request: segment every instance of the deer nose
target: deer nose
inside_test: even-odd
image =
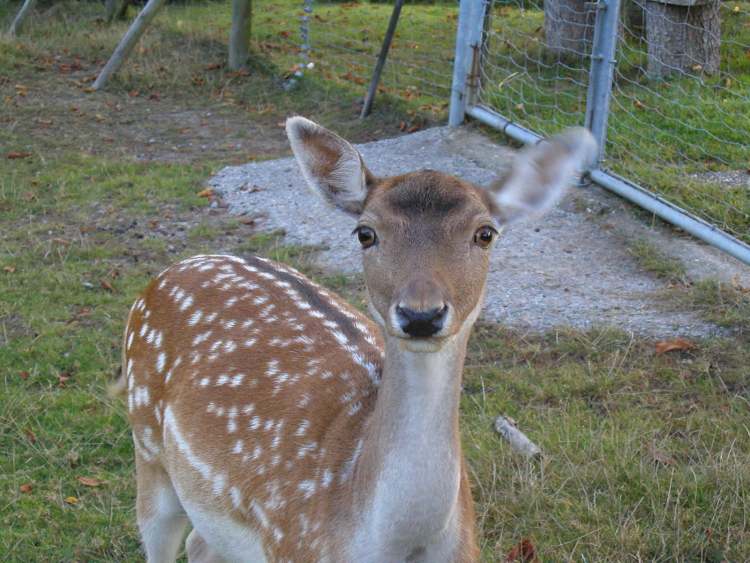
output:
[[[436,308],[426,311],[416,311],[402,305],[397,305],[396,310],[396,316],[401,329],[410,336],[415,337],[429,337],[433,336],[443,328],[444,322],[447,315],[448,307],[445,303],[442,307]]]

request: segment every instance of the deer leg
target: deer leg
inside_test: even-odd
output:
[[[186,542],[186,550],[189,563],[224,563],[225,561],[222,557],[214,553],[199,533],[194,528],[188,536]]]
[[[140,455],[136,455],[137,485],[137,519],[148,563],[171,563],[176,560],[188,521],[187,517],[179,500],[169,477],[158,462],[148,462],[142,459]]]

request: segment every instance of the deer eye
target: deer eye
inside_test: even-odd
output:
[[[360,243],[363,249],[371,247],[377,243],[377,238],[376,234],[374,230],[365,226],[361,226],[356,228],[354,232],[357,234]]]
[[[483,226],[478,229],[475,233],[473,238],[473,242],[482,248],[488,248],[492,242],[497,232],[495,229],[489,226]]]

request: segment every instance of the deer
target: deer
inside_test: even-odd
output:
[[[475,562],[479,556],[473,500],[459,432],[459,404],[468,337],[483,304],[491,251],[504,227],[552,208],[596,153],[596,142],[587,130],[577,127],[519,152],[506,175],[485,189],[441,172],[422,170],[391,177],[375,177],[352,144],[314,122],[298,116],[287,119],[286,130],[294,156],[309,187],[330,204],[358,219],[353,234],[360,244],[370,318],[292,267],[257,256],[199,255],[177,262],[154,278],[130,308],[123,339],[123,369],[119,384],[126,399],[135,453],[137,523],[148,562],[174,561],[181,551],[188,523],[193,527],[184,543],[189,561],[308,562]]]

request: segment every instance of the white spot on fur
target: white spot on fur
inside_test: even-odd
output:
[[[193,313],[187,323],[191,326],[195,326],[200,320],[203,314],[202,310],[198,309],[200,310],[197,310]]]
[[[192,346],[197,346],[204,342],[211,336],[212,332],[213,331],[209,330],[207,331],[197,335],[193,340],[192,342]]]
[[[224,490],[226,485],[227,476],[224,474],[218,474],[213,478],[212,489],[213,493],[217,496],[221,494]]]
[[[230,489],[230,496],[232,504],[235,509],[239,509],[242,504],[242,496],[240,490],[236,487],[232,486]]]
[[[323,473],[323,475],[321,479],[321,486],[324,488],[328,488],[330,485],[333,479],[333,474],[330,469],[326,468]]]
[[[269,521],[267,515],[258,503],[254,499],[251,503],[251,510],[254,515],[263,528],[267,529],[269,525]]]
[[[191,306],[192,306],[194,299],[192,295],[187,295],[182,302],[179,308],[181,312],[186,310]]]
[[[295,436],[301,437],[305,435],[310,425],[310,421],[305,419],[299,425],[295,433]]]
[[[157,357],[156,364],[156,366],[157,372],[162,373],[164,369],[166,361],[166,355],[164,352],[160,352]]]
[[[303,492],[304,499],[307,500],[313,496],[316,490],[316,485],[314,481],[310,480],[302,480],[298,485],[298,489]]]

